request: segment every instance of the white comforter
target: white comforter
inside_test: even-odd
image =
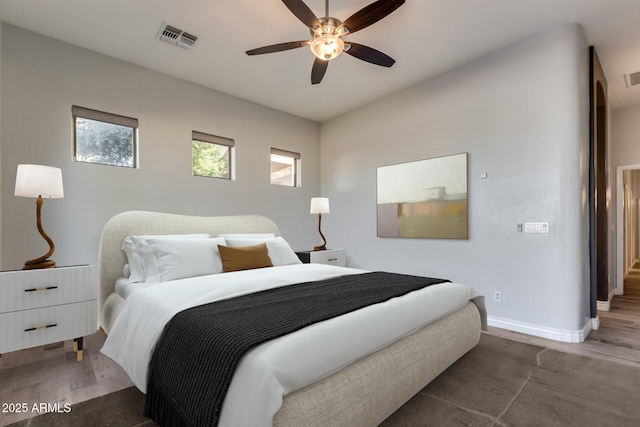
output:
[[[227,394],[221,413],[220,426],[271,426],[273,417],[282,404],[283,396],[329,375],[358,359],[379,349],[433,321],[445,316],[463,306],[475,296],[471,288],[460,284],[446,283],[436,285],[320,323],[261,345],[246,354],[239,364]],[[128,298],[101,351],[121,365],[141,391],[146,392],[148,366],[156,343],[168,321],[178,312],[190,307],[278,286],[365,272],[361,270],[318,264],[298,264],[191,278],[144,286],[134,291]]]

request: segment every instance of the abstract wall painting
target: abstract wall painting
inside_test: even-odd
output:
[[[387,166],[377,167],[377,237],[456,239],[468,239],[468,214],[467,169],[468,153],[454,155]]]

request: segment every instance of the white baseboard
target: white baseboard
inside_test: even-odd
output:
[[[610,311],[610,303],[611,299],[607,300],[609,301],[602,301],[598,300],[597,303],[597,310],[600,311],[606,311],[606,312]]]
[[[599,319],[588,319],[582,329],[578,330],[564,330],[516,321],[509,319],[488,316],[488,325],[491,326],[539,337],[564,342],[575,343],[584,342],[590,331],[599,327]],[[598,326],[594,328],[593,326]]]
[[[609,292],[607,301],[602,301],[598,300],[597,303],[597,310],[600,311],[610,311],[610,304],[616,292],[615,288]]]

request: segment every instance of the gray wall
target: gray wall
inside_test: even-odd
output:
[[[5,24],[2,28],[1,106],[2,180],[2,269],[21,268],[25,260],[43,255],[48,249],[35,227],[35,199],[13,197],[16,167],[21,163],[43,164],[63,168],[65,199],[44,200],[43,227],[56,243],[55,261],[60,265],[96,262],[99,238],[103,225],[114,214],[128,210],[150,210],[193,215],[264,214],[275,220],[295,249],[309,249],[317,240],[314,218],[308,214],[310,197],[320,195],[319,154],[320,124],[277,111]],[[72,162],[72,104],[138,118],[140,123],[139,140],[140,168],[130,169]],[[195,130],[236,139],[236,182],[191,176],[191,130]],[[269,184],[271,146],[302,153],[302,188],[287,188]]]
[[[582,339],[590,327],[586,194],[588,150],[588,52],[582,31],[578,26],[568,25],[528,39],[434,79],[322,124],[322,194],[330,198],[334,221],[324,230],[331,247],[345,247],[349,264],[356,267],[430,275],[468,284],[486,296],[490,319],[494,325],[567,341]],[[376,237],[376,167],[453,154],[469,152],[469,240],[392,239]],[[517,223],[549,221],[551,232],[547,234],[525,234],[517,232]],[[495,289],[502,292],[502,303],[492,302]],[[480,179],[481,172],[487,172],[488,179]]]
[[[568,25],[528,39],[427,82],[320,125],[7,25],[3,25],[1,65],[2,223],[2,268],[20,268],[25,259],[41,255],[47,249],[35,229],[35,201],[12,196],[18,163],[39,163],[62,167],[65,184],[65,199],[44,201],[44,227],[58,244],[54,259],[60,264],[95,262],[100,230],[109,217],[124,210],[141,209],[200,215],[260,213],[274,218],[296,250],[317,244],[316,219],[308,214],[309,198],[320,194],[331,199],[331,214],[323,217],[323,229],[331,247],[345,247],[350,266],[444,277],[471,285],[486,296],[491,321],[498,326],[567,341],[576,340],[589,328],[586,198],[588,123],[587,47],[579,26]],[[376,238],[375,179],[376,167],[468,151],[469,155],[469,241]],[[137,117],[140,121],[140,169],[132,170],[72,162],[71,104]],[[237,181],[231,182],[190,176],[190,133],[193,129],[236,139],[237,146]],[[270,146],[302,152],[302,188],[282,188],[268,184]],[[552,231],[544,236],[517,233],[517,224],[529,221],[550,221]],[[503,303],[492,302],[494,289],[503,292]],[[488,179],[480,179],[480,172],[488,172]]]
[[[614,142],[611,153],[613,167],[632,165],[640,165],[640,105],[621,109],[613,110],[611,114],[612,131],[612,135]]]

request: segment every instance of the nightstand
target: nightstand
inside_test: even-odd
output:
[[[321,251],[303,251],[295,252],[303,263],[314,263],[335,265],[344,267],[346,264],[346,257],[344,249],[329,249]]]
[[[70,339],[74,339],[74,349],[77,353],[77,360],[82,361],[83,337],[95,333],[97,329],[97,289],[95,267],[87,265],[45,269],[9,271],[0,272],[0,354],[13,351]]]

